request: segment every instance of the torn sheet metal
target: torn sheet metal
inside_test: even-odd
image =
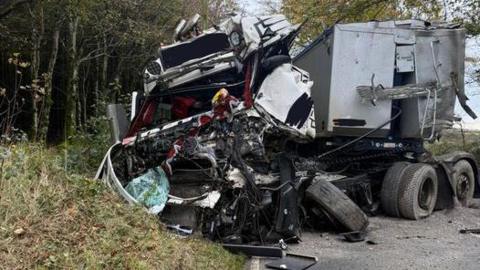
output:
[[[232,188],[241,188],[245,186],[245,184],[246,180],[244,176],[238,168],[233,168],[227,172],[226,179],[231,182],[233,183]],[[255,175],[256,184],[258,185],[262,185],[266,186],[274,184],[280,181],[280,179],[279,175],[257,173],[253,171]]]
[[[245,186],[246,180],[245,178],[241,172],[238,168],[233,168],[227,172],[226,179],[234,184],[231,186],[234,188],[242,188]]]
[[[466,113],[473,119],[477,119],[477,115],[476,114],[467,103],[469,99],[465,93],[465,89],[463,87],[461,88],[458,87],[458,75],[454,74],[451,74],[451,78],[455,92],[460,104]]]
[[[275,43],[296,31],[299,29],[299,25],[294,25],[290,24],[284,15],[278,14],[258,17],[246,17],[239,15],[232,17],[219,26],[229,35],[230,42],[237,51],[238,56],[243,60],[255,52],[261,47],[266,47]]]
[[[254,101],[275,118],[287,126],[297,130],[303,135],[313,137],[315,136],[315,131],[313,125],[313,101],[310,94],[313,82],[309,80],[308,73],[299,70],[295,68],[290,64],[283,64],[272,72],[264,81]]]
[[[214,191],[207,193],[197,197],[191,198],[181,198],[170,195],[167,203],[170,204],[184,205],[197,206],[203,208],[214,208],[219,199],[220,199],[221,195],[219,191]]]
[[[266,174],[256,173],[255,176],[257,185],[271,185],[280,182],[280,177],[279,175],[271,174]]]

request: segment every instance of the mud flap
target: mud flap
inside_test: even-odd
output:
[[[469,162],[473,169],[475,178],[476,179],[475,183],[475,187],[474,198],[480,198],[480,171],[478,165],[474,156],[470,153],[462,151],[456,151],[449,153],[435,158],[437,162],[441,165],[448,177],[451,186],[452,192],[455,192],[455,188],[456,184],[454,181],[452,176],[453,172],[453,165],[461,159],[465,159]]]
[[[286,237],[298,236],[299,232],[299,217],[297,201],[297,191],[294,187],[294,170],[290,159],[282,155],[279,159],[281,188],[279,196],[279,204],[277,210],[275,229],[276,231]]]
[[[447,169],[443,166],[438,166],[436,169],[438,180],[438,188],[437,199],[436,204],[434,210],[450,209],[454,207],[454,191],[451,185],[448,174]]]

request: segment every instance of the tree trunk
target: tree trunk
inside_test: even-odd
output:
[[[101,64],[100,58],[96,58],[95,60],[94,58],[94,64],[95,62],[94,69],[95,69],[93,77],[94,78],[93,95],[93,102],[90,106],[92,114],[90,114],[94,117],[98,117],[98,111],[97,107],[99,103],[100,84],[99,81],[101,79],[100,70],[100,62]],[[101,48],[101,44],[99,41],[97,44],[97,48]],[[106,55],[102,56],[106,58]]]
[[[100,80],[102,93],[103,93],[103,97],[106,97],[107,93],[107,85],[108,87],[107,81],[108,67],[108,63],[107,44],[106,38],[104,35],[103,42],[104,43],[103,45],[104,51],[102,68]]]
[[[17,7],[21,5],[23,5],[27,3],[32,2],[32,0],[7,0],[3,1],[0,1],[0,18],[6,17],[6,16],[10,13]]]
[[[67,85],[67,90],[65,93],[65,112],[64,123],[63,140],[66,140],[67,137],[73,134],[73,128],[75,116],[75,105],[76,96],[78,89],[78,73],[79,65],[77,45],[77,38],[79,21],[79,17],[74,17],[69,23],[69,44],[68,48],[69,52],[69,73]]]
[[[90,77],[90,67],[91,63],[89,62],[88,61],[87,66],[84,70],[82,85],[81,106],[82,104],[81,112],[82,110],[81,119],[81,120],[83,127],[87,127],[87,118],[88,120],[87,111],[87,97],[89,93],[88,88],[89,90],[89,85],[88,81]]]
[[[121,92],[122,87],[121,80],[121,76],[123,65],[123,58],[119,58],[119,59],[116,66],[113,80],[114,84],[111,90],[110,102],[117,103],[122,91]]]
[[[74,122],[73,121],[75,118],[77,127],[80,127],[79,117],[78,113],[80,107],[78,103],[79,99],[78,94],[79,94],[78,90],[79,70],[79,65],[78,61],[73,61],[72,65],[71,84],[71,92],[67,93],[68,101],[67,99],[68,108],[70,108],[70,112],[68,113],[67,126],[66,125],[67,131],[67,136],[72,135],[74,130],[73,126]]]
[[[49,126],[49,114],[52,103],[53,102],[52,97],[53,79],[53,75],[58,53],[59,45],[60,31],[57,26],[52,35],[52,42],[51,47],[52,47],[49,59],[48,66],[45,78],[45,98],[43,103],[43,107],[41,111],[41,115],[40,120],[41,126]]]
[[[84,88],[82,99],[82,123],[84,127],[87,127],[87,118],[88,120],[87,111],[87,94],[88,94]]]
[[[31,132],[31,136],[32,140],[37,140],[38,131],[39,125],[39,113],[38,106],[41,99],[40,98],[42,94],[39,90],[40,86],[38,83],[39,79],[40,61],[41,61],[40,54],[41,45],[43,38],[44,34],[44,30],[43,7],[38,5],[38,14],[34,11],[30,10],[30,14],[32,15],[32,51],[31,72],[32,86],[31,91],[32,119]]]

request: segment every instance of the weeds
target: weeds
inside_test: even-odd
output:
[[[108,121],[106,117],[96,117],[89,120],[87,124],[87,131],[79,132],[73,136],[70,139],[58,148],[62,150],[64,156],[64,168],[67,172],[85,175],[92,177],[96,171],[103,157],[110,146],[110,138]]]
[[[427,146],[425,147],[435,155],[442,155],[451,152],[460,150],[468,152],[474,155],[477,161],[480,161],[480,147],[479,132],[475,131],[466,131],[462,134],[460,130],[456,129],[452,129],[445,133],[441,140],[432,144],[425,145]]]

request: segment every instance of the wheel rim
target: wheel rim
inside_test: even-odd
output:
[[[426,178],[421,184],[418,196],[419,207],[425,210],[430,210],[431,204],[433,200],[434,181],[430,178]]]
[[[459,200],[463,200],[467,198],[467,195],[469,191],[470,187],[469,182],[469,178],[467,174],[463,173],[459,175],[457,179],[457,197]]]

